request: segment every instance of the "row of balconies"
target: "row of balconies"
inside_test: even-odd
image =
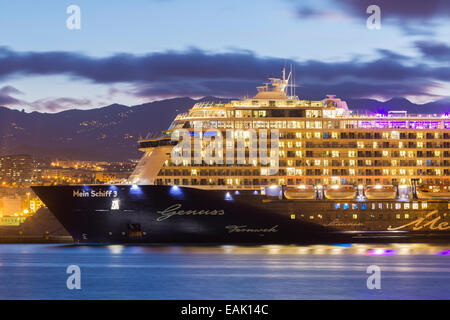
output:
[[[213,180],[203,178],[201,179],[188,179],[184,178],[166,179],[159,178],[155,180],[157,185],[167,184],[184,185],[209,185],[213,186],[218,185],[227,185],[226,178],[213,179]],[[341,177],[344,180],[346,184],[360,184],[364,183],[368,185],[375,183],[392,184],[394,185],[401,181],[402,177],[385,179],[376,178],[367,178]],[[266,179],[241,179],[237,185],[234,181],[232,185],[227,186],[241,186],[245,187],[258,186],[266,186],[280,183],[279,182],[278,178],[270,178]],[[315,184],[322,184],[324,180],[329,178],[325,177],[322,179],[318,178],[310,179],[287,178],[287,185],[297,185],[305,183],[310,185]],[[438,184],[442,183],[442,179],[434,179],[426,178],[421,180],[424,183],[434,183]]]
[[[383,173],[383,171],[378,169],[372,170],[368,169],[362,170],[358,168],[354,175],[350,174],[348,169],[331,169],[328,174],[324,174],[321,169],[307,169],[302,171],[302,176],[308,176],[392,176],[391,174]],[[181,171],[172,171],[166,170],[164,171],[160,171],[159,175],[164,176],[228,176],[235,177],[250,176],[255,177],[266,176],[259,173],[261,172],[253,172],[249,171],[241,172],[202,172],[202,171],[195,175],[190,172],[185,170]],[[448,176],[450,173],[450,169],[443,169],[441,175],[436,174],[435,170],[431,169],[424,170],[422,169],[415,169],[414,175],[420,176],[424,175],[429,176]],[[299,175],[288,175],[285,169],[279,169],[277,176],[297,176]],[[400,176],[407,176],[407,174],[397,175]]]

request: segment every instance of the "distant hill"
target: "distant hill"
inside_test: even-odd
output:
[[[36,112],[26,113],[0,106],[0,154],[25,153],[40,157],[88,160],[123,160],[140,157],[142,153],[137,150],[136,143],[140,136],[146,136],[150,131],[157,132],[166,129],[177,114],[188,111],[194,104],[200,101],[227,101],[231,99],[208,97],[197,100],[186,97],[152,102],[130,107],[116,104],[89,110],[69,110],[53,114]],[[441,113],[450,111],[450,100],[441,100],[421,105],[414,104],[403,98],[394,98],[385,102],[369,99],[347,99],[348,104],[351,110],[358,113],[371,112],[375,113],[384,110],[406,110],[410,113]]]
[[[157,132],[167,129],[170,124],[177,114],[188,111],[195,103],[206,100],[211,101],[223,101],[228,100],[211,97],[197,100],[186,97],[157,101],[131,107],[115,104],[99,108],[87,110],[69,110],[51,114],[38,112],[26,113],[0,106],[0,154],[25,153],[40,157],[88,160],[124,160],[132,158],[139,158],[142,154],[137,148],[136,143],[140,136],[144,137],[150,132]]]
[[[376,113],[384,111],[395,110],[405,110],[411,114],[420,114],[424,113],[435,114],[433,113],[440,114],[450,111],[450,99],[444,99],[424,104],[415,104],[404,98],[400,97],[396,97],[384,102],[381,102],[377,100],[371,99],[350,99],[346,100],[348,105],[350,109],[356,112],[361,113],[367,112]]]

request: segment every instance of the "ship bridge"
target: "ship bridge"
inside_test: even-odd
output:
[[[291,77],[291,72],[286,80],[285,73],[285,69],[283,69],[282,74],[282,78],[268,78],[269,82],[267,82],[262,86],[257,87],[258,93],[253,99],[261,99],[282,100],[286,100],[287,96],[285,91],[288,86],[290,86],[289,81]]]

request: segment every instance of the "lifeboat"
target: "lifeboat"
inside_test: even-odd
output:
[[[316,195],[316,194],[315,190],[313,186],[299,186],[297,187],[287,188],[284,192],[285,197],[288,199],[315,199]]]
[[[426,199],[435,198],[450,198],[450,185],[423,185],[417,187],[417,194],[418,198],[428,198]]]
[[[367,199],[395,199],[396,197],[397,191],[395,187],[391,185],[377,185],[373,186],[368,186],[365,190],[365,194]]]
[[[335,185],[331,186],[328,186],[325,190],[325,197],[328,199],[354,199],[356,195],[356,190],[354,186],[352,185]]]

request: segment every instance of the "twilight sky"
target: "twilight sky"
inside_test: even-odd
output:
[[[450,0],[241,0],[132,0],[128,1],[108,0],[42,0],[38,2],[16,0],[0,3],[0,105],[28,111],[55,112],[70,108],[88,109],[115,103],[133,105],[163,98],[181,96],[201,97],[210,95],[226,97],[241,97],[255,94],[255,87],[270,76],[279,76],[283,66],[295,65],[298,97],[319,100],[327,94],[334,94],[344,98],[370,97],[385,100],[395,96],[402,96],[419,103],[450,97]],[[367,7],[373,3],[381,7],[381,30],[371,30],[366,27]],[[67,7],[73,4],[81,8],[81,30],[70,30],[66,27]]]

